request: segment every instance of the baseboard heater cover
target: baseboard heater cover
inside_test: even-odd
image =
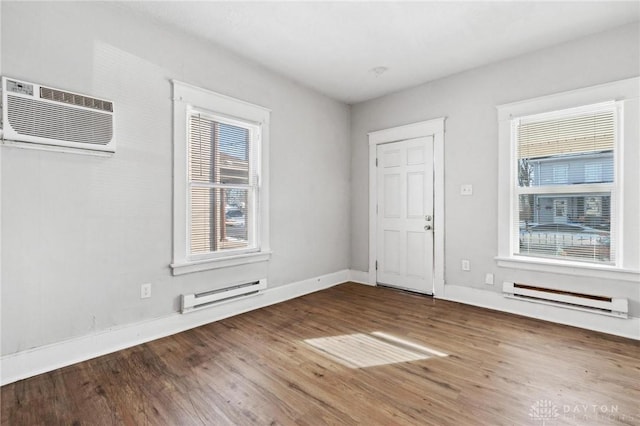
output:
[[[628,299],[624,298],[617,298],[606,296],[586,294],[519,283],[509,282],[503,282],[503,295],[508,298],[516,299],[555,306],[623,318],[628,318]]]
[[[259,279],[261,280],[244,283],[221,289],[192,294],[186,294],[181,296],[181,313],[184,314],[240,298],[258,294],[267,288],[267,279]]]

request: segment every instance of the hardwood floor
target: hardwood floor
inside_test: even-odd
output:
[[[2,387],[2,425],[15,425],[154,425],[345,424],[394,425],[413,424],[436,425],[519,425],[613,424],[640,425],[640,342],[393,290],[348,283],[320,292],[241,315]],[[359,333],[369,334],[378,331],[448,354],[449,356],[363,368],[348,368],[303,340],[307,339]]]

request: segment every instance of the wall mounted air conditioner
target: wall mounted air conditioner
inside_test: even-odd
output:
[[[115,153],[114,116],[114,102],[15,79],[2,77],[2,144],[30,148],[64,147],[73,150],[85,150]]]

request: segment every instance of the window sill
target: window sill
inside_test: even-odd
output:
[[[499,256],[495,258],[499,267],[560,274],[578,276],[585,276],[626,281],[636,282],[640,283],[640,271],[635,270],[623,269],[607,265],[595,265],[559,260],[551,260],[532,259],[521,257],[507,257]]]
[[[179,263],[174,263],[170,265],[173,271],[174,276],[203,271],[242,265],[266,261],[268,261],[271,255],[271,251],[259,251],[261,252],[247,253],[204,260],[192,261],[187,261]]]

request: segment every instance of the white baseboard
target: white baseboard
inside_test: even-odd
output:
[[[506,298],[500,293],[469,287],[453,285],[445,285],[444,296],[437,298],[520,315],[587,329],[633,339],[640,340],[640,317],[631,317],[627,319],[611,317],[553,306]]]
[[[167,316],[146,321],[112,328],[99,332],[3,356],[0,360],[0,384],[3,385],[123,349],[164,337],[239,314],[288,300],[349,281],[351,271],[343,270],[337,272],[289,284],[268,289],[257,295],[239,299],[206,309],[186,314],[175,313]]]
[[[350,281],[361,284],[370,285],[374,286],[375,284],[376,283],[373,284],[369,282],[369,276],[368,272],[359,271],[355,270],[351,270],[349,271],[350,275]]]

